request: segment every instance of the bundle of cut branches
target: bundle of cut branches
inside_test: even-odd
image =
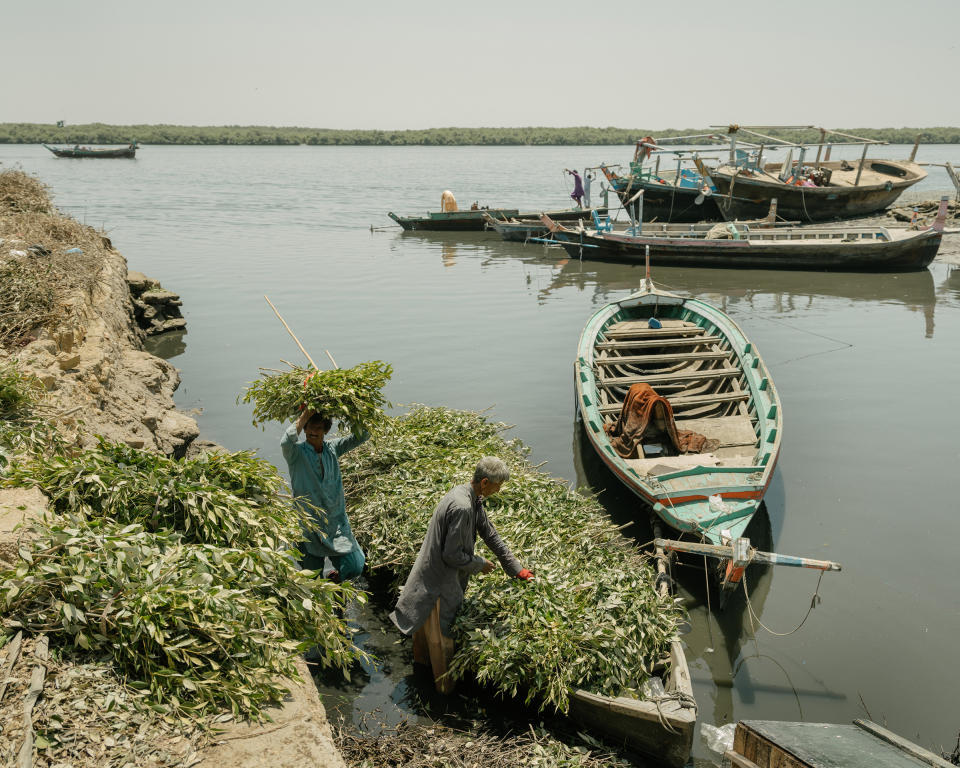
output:
[[[484,455],[497,455],[509,464],[512,476],[499,493],[485,502],[491,520],[517,557],[537,574],[533,583],[508,579],[501,570],[473,580],[452,631],[458,647],[450,669],[455,677],[472,676],[506,694],[521,694],[545,708],[567,711],[570,690],[578,687],[613,696],[638,690],[655,665],[667,657],[682,610],[672,598],[658,596],[648,558],[618,532],[598,502],[576,492],[527,464],[527,449],[518,441],[506,441],[500,436],[506,425],[489,423],[480,414],[420,406],[399,418],[388,418],[374,431],[372,440],[341,458],[353,529],[367,554],[368,568],[392,571],[394,589],[398,590],[416,559],[435,505],[454,484],[469,482],[476,463]]]
[[[381,392],[392,374],[392,366],[380,361],[372,361],[349,368],[319,371],[315,369],[292,366],[289,371],[264,371],[261,378],[249,384],[241,398],[244,403],[253,403],[253,424],[258,426],[270,421],[285,422],[297,417],[303,406],[348,425],[353,432],[369,431],[382,419],[384,407],[389,405]]]

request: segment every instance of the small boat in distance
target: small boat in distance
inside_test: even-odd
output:
[[[45,144],[42,145],[57,157],[62,158],[135,158],[138,143],[134,141],[125,147],[117,148],[98,148],[75,145],[71,148],[58,148],[49,146]]]
[[[520,213],[519,209],[497,208],[476,208],[478,209],[430,212],[423,216],[401,216],[389,211],[388,216],[405,230],[418,231],[482,231],[487,228],[487,219],[499,220],[520,219],[539,219],[541,213],[537,212]],[[549,215],[555,221],[573,222],[590,218],[593,211],[605,216],[607,208],[575,208],[551,211]]]

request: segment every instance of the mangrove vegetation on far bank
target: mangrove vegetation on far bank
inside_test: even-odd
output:
[[[374,130],[255,126],[110,125],[99,123],[68,125],[25,123],[0,123],[0,144],[126,144],[133,141],[154,145],[268,145],[455,146],[563,145],[567,146],[626,145],[648,135],[660,138],[708,133],[708,128],[627,128],[582,126],[568,127],[491,127],[469,128],[447,127],[416,130]],[[960,143],[960,127],[854,128],[837,129],[857,136],[897,144],[911,144],[918,138],[925,144]],[[772,136],[794,142],[815,142],[820,139],[817,129],[790,130],[771,128],[764,131]],[[720,138],[705,143],[720,143],[724,141],[722,129],[715,134]]]

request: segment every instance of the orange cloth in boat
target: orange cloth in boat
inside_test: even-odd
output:
[[[638,450],[645,432],[652,422],[657,412],[661,415],[670,439],[675,449],[681,454],[702,452],[708,441],[705,436],[689,430],[677,430],[671,405],[666,398],[658,394],[648,383],[635,383],[630,388],[616,423],[605,425],[605,430],[611,439],[611,445],[622,458],[639,458]]]

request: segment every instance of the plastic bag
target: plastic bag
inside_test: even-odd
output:
[[[730,723],[726,725],[718,727],[704,722],[701,726],[701,735],[708,748],[712,751],[722,755],[726,751],[732,749],[734,741],[734,736],[736,728],[736,723]]]
[[[708,498],[710,512],[721,513],[725,513],[731,510],[730,506],[722,500],[722,497],[718,494],[712,494]]]

